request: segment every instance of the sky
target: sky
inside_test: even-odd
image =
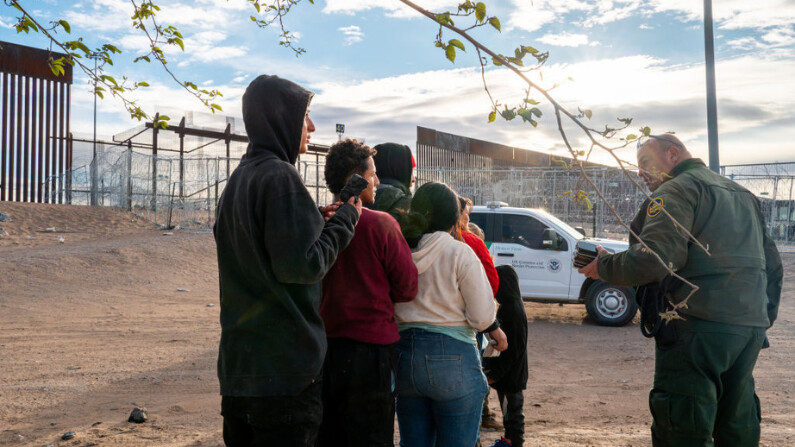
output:
[[[258,28],[249,17],[257,13],[247,0],[160,0],[159,24],[176,26],[186,39],[184,52],[173,46],[166,50],[169,66],[179,79],[222,91],[220,121],[227,115],[241,117],[241,97],[248,83],[259,74],[275,74],[294,81],[315,92],[310,115],[317,126],[312,142],[327,144],[336,142],[335,123],[346,124],[346,137],[363,139],[370,145],[392,140],[415,147],[417,126],[556,155],[566,154],[550,105],[536,92],[543,114],[536,129],[521,120],[487,122],[491,108],[475,50],[468,42],[452,64],[433,43],[439,26],[395,0],[302,0],[285,20],[286,28],[299,36],[296,44],[307,50],[300,57],[278,44],[279,28]],[[708,160],[706,113],[706,79],[704,57],[703,2],[691,0],[485,0],[488,16],[498,16],[502,32],[486,26],[471,31],[474,37],[497,53],[512,54],[517,45],[529,45],[551,54],[545,66],[528,74],[570,111],[593,110],[588,126],[598,129],[618,126],[616,118],[633,117],[632,125],[623,135],[648,125],[654,134],[674,130],[695,156]],[[721,165],[795,160],[795,0],[722,0],[713,2],[720,155]],[[67,40],[82,36],[89,48],[112,42],[122,50],[107,73],[151,84],[132,93],[147,113],[162,112],[178,120],[184,111],[207,112],[203,105],[181,88],[158,65],[131,62],[146,51],[147,39],[131,26],[132,5],[128,0],[29,0],[20,2],[43,23],[65,19],[71,24],[71,35],[57,34]],[[72,93],[72,131],[79,136],[92,134],[93,95],[86,76],[76,70]],[[485,76],[491,95],[502,104],[517,104],[523,99],[525,86],[516,75],[501,67],[487,66]],[[107,137],[141,124],[131,119],[120,102],[109,97],[98,104],[98,135]],[[0,40],[43,48],[50,46],[45,38],[32,34],[18,35],[13,28],[19,13],[0,3]],[[416,0],[419,5],[437,13],[455,8],[458,2],[442,0]],[[574,149],[589,149],[582,134],[567,126]],[[594,151],[591,160],[610,163],[610,154]],[[624,159],[635,159],[633,146],[616,152]],[[444,40],[458,37],[445,30]],[[470,23],[462,17],[456,24]]]

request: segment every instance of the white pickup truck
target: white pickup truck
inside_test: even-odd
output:
[[[595,242],[613,252],[625,251],[628,246],[626,242],[585,237],[582,233],[542,209],[513,208],[502,202],[490,202],[485,206],[475,206],[469,218],[484,230],[488,247],[496,265],[512,265],[518,273],[521,292],[524,300],[563,303],[585,303],[588,314],[597,324],[608,326],[621,326],[631,322],[637,311],[634,288],[614,285],[605,282],[588,279],[573,268],[572,261],[577,241],[584,239]]]

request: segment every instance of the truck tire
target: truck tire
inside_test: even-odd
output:
[[[586,309],[588,314],[597,324],[605,326],[623,326],[631,322],[637,312],[637,304],[635,298],[635,289],[631,287],[621,286],[617,286],[601,281],[596,281],[588,288],[585,298]]]

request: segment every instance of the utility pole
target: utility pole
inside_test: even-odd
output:
[[[720,168],[719,155],[717,113],[714,50],[713,26],[712,11],[712,4],[711,0],[704,0],[704,24],[705,46],[706,75],[707,97],[707,115],[709,158],[709,168],[717,174]]]

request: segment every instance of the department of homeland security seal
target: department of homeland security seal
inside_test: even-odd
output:
[[[548,270],[552,272],[556,272],[560,271],[562,265],[560,261],[558,260],[553,258],[548,261],[547,266]]]
[[[658,216],[662,211],[663,205],[664,203],[662,198],[653,198],[649,203],[647,210],[647,216],[652,218]]]

